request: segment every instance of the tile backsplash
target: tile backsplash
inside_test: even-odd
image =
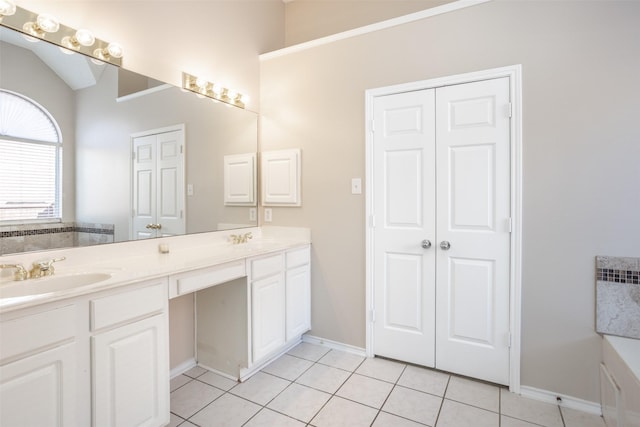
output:
[[[104,243],[112,243],[114,239],[114,224],[73,223],[48,223],[21,225],[0,226],[0,255],[33,251],[92,245]]]
[[[597,256],[596,261],[596,332],[640,339],[640,258],[626,257]]]

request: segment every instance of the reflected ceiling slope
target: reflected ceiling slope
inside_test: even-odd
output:
[[[83,89],[95,85],[104,71],[104,64],[100,65],[93,62],[87,57],[83,55],[58,48],[51,44],[44,41],[29,41],[27,37],[17,32],[0,26],[0,41],[14,45],[31,51],[37,56],[52,70],[73,90]]]

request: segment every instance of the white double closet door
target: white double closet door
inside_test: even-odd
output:
[[[376,97],[374,101],[373,196],[375,223],[373,234],[374,307],[373,350],[375,354],[502,384],[509,384],[509,288],[510,266],[510,115],[509,77]]]

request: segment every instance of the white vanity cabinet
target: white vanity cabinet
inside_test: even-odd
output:
[[[239,271],[235,263],[229,263],[223,268],[199,270],[170,276],[170,295],[180,295],[182,287],[186,290],[197,289],[196,300],[196,344],[197,361],[199,365],[236,379],[245,380],[273,358],[286,351],[300,340],[301,336],[310,329],[310,246],[307,244],[246,259],[246,270]],[[223,283],[217,277],[224,271],[225,280],[234,279]]]
[[[289,251],[286,254],[286,274],[285,278],[286,288],[286,340],[288,343],[296,340],[303,334],[309,330],[311,325],[310,318],[310,246]]]
[[[249,260],[249,267],[251,294],[252,359],[255,364],[277,350],[285,344],[285,291],[284,254],[278,254]]]
[[[169,423],[169,381],[168,320],[167,309],[168,299],[166,278],[146,283],[138,288],[90,300],[92,375],[93,426],[160,426]]]
[[[250,260],[249,272],[251,281],[252,323],[252,348],[253,364],[257,363],[269,356],[277,353],[288,344],[298,341],[302,335],[310,329],[310,246],[305,246],[301,248],[292,249],[280,254]]]
[[[0,335],[2,339],[0,350],[0,426],[71,426],[79,424],[76,418],[77,408],[82,408],[84,402],[89,403],[77,390],[76,373],[77,348],[76,335],[76,322],[77,308],[73,303],[65,306],[20,312],[17,317],[4,315],[0,321]]]

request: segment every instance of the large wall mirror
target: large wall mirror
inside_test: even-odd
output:
[[[43,200],[7,200],[15,184],[13,175],[0,181],[0,255],[19,252],[131,240],[142,236],[135,233],[133,224],[137,206],[155,206],[159,212],[167,211],[183,222],[182,232],[193,233],[257,226],[255,197],[242,197],[238,203],[225,202],[225,158],[255,159],[257,148],[257,113],[199,98],[176,87],[106,64],[97,64],[84,55],[64,53],[59,47],[41,41],[31,42],[12,30],[0,26],[0,91],[23,97],[46,111],[57,125],[62,142],[60,195],[56,203],[61,209],[61,220],[2,220],[2,214],[21,205],[45,211],[51,206],[38,206]],[[157,178],[136,178],[135,161],[145,156],[161,156],[165,154],[182,155],[183,172],[156,172]],[[156,154],[144,149],[137,153],[134,144],[136,137],[167,134],[181,129],[184,144],[164,145],[161,136]],[[7,111],[8,102],[0,106],[0,139],[20,143],[20,137],[3,136],[3,127],[23,119],[12,117],[13,111]],[[252,176],[247,190],[247,176],[243,175],[240,190],[255,194],[256,182],[255,167],[244,169]],[[183,208],[174,213],[171,197],[185,200]],[[173,173],[183,174],[183,178],[172,176]],[[150,218],[149,224],[159,223]],[[164,233],[153,230],[158,236]]]

